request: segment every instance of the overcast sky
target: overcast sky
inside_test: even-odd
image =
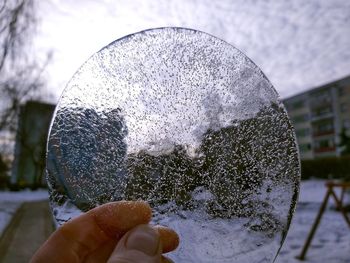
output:
[[[38,12],[41,22],[35,44],[39,56],[51,49],[54,53],[53,59],[46,72],[49,87],[57,99],[68,81],[79,67],[94,53],[112,41],[128,34],[150,28],[168,26],[182,26],[204,31],[227,41],[242,51],[260,67],[283,98],[287,97],[322,84],[350,75],[350,0],[292,0],[288,1],[268,0],[111,0],[41,0]]]

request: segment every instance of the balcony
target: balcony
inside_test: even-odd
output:
[[[311,98],[309,104],[311,108],[313,108],[321,106],[332,105],[332,99],[331,95],[326,95],[328,96],[324,96],[316,98]]]
[[[333,118],[333,113],[325,113],[327,114],[316,115],[312,115],[311,118],[311,122],[314,122],[325,119],[329,119]]]
[[[315,154],[319,153],[334,152],[336,151],[336,147],[334,146],[332,147],[328,147],[316,148],[314,149],[314,153],[317,153]]]
[[[331,105],[323,105],[321,106],[315,107],[311,109],[311,121],[317,121],[321,119],[333,118],[333,109]]]
[[[321,131],[317,131],[313,132],[313,137],[319,137],[329,135],[334,135],[335,133],[336,132],[332,129],[333,130]]]

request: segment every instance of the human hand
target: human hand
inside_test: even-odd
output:
[[[88,263],[92,262],[97,263],[103,262],[114,263],[149,263],[172,262],[161,254],[174,250],[178,246],[179,240],[178,235],[172,230],[166,227],[156,226],[152,227],[148,224],[151,218],[151,208],[146,202],[138,201],[120,201],[106,204],[95,208],[66,223],[56,230],[44,244],[39,249],[32,258],[31,263],[57,262],[72,263]]]

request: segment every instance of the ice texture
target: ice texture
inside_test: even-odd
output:
[[[274,88],[258,67],[241,52],[226,42],[202,32],[181,28],[158,28],[129,35],[110,44],[92,56],[76,73],[68,84],[61,97],[51,126],[48,144],[47,173],[51,204],[56,221],[60,224],[81,213],[106,202],[121,200],[147,200],[153,208],[153,223],[170,226],[178,232],[181,240],[180,247],[168,256],[176,262],[235,262],[244,263],[273,262],[286,235],[295,206],[299,190],[300,170],[298,153],[293,128]]]

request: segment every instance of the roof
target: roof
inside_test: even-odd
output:
[[[286,98],[282,100],[285,101],[298,97],[302,95],[304,95],[308,93],[314,92],[321,89],[330,87],[335,86],[343,86],[350,85],[350,76],[348,76],[341,79],[336,80],[322,85],[320,86],[315,87],[303,92],[297,94]]]

